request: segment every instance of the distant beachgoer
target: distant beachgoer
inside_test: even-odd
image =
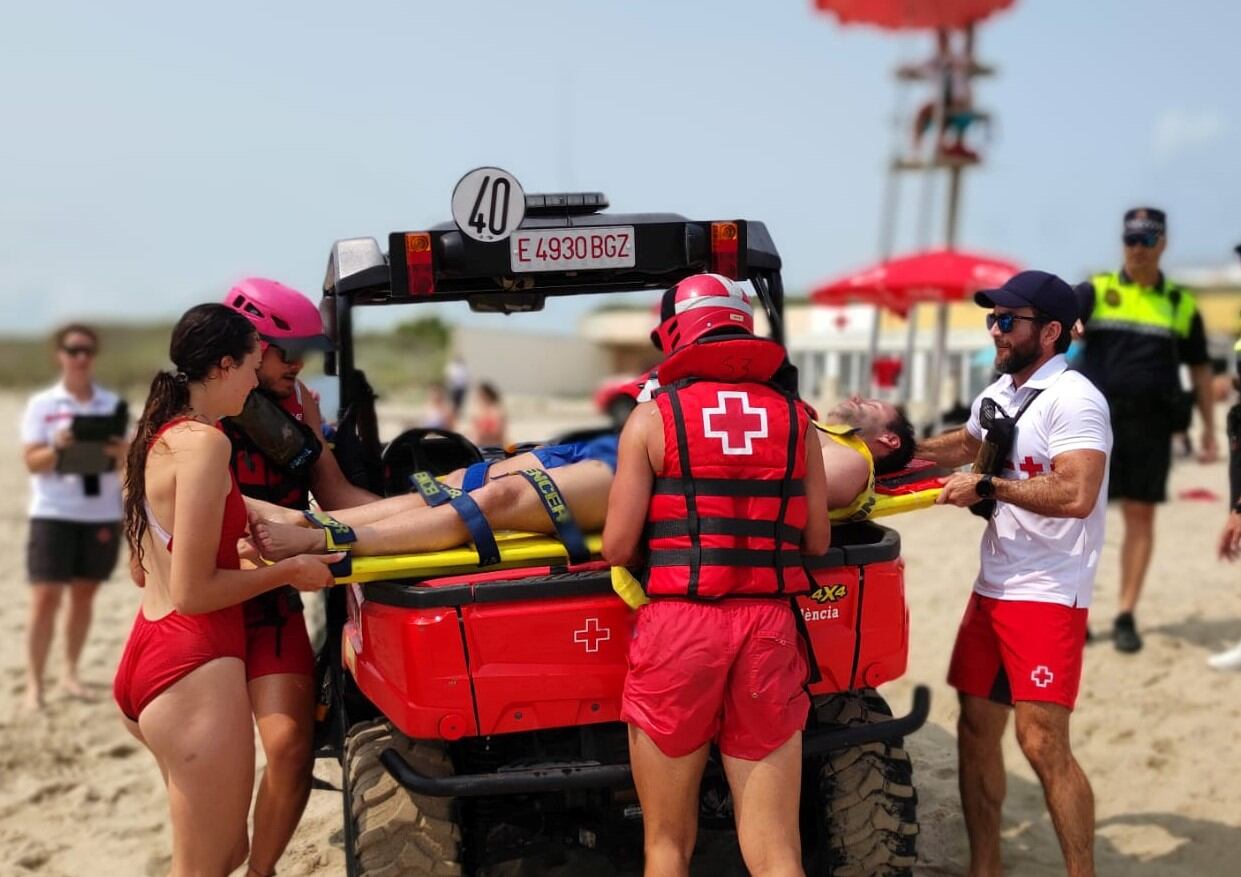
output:
[[[939,125],[936,151],[945,156],[968,162],[978,161],[978,155],[967,147],[965,141],[967,129],[982,117],[974,108],[970,78],[977,68],[973,58],[973,27],[965,29],[961,51],[954,50],[950,30],[940,29],[937,33],[937,48],[935,56],[921,65],[904,69],[907,75],[916,74],[932,79],[936,84],[936,96],[923,104],[915,115],[913,130],[913,144],[915,152],[920,151],[923,139],[933,126]]]
[[[472,422],[475,443],[480,446],[496,446],[503,447],[506,443],[507,417],[500,394],[492,384],[484,382],[477,385]]]
[[[258,380],[261,351],[255,328],[245,316],[219,303],[190,308],[173,330],[169,354],[176,371],[156,374],[128,456],[124,518],[135,582],[144,587],[142,601],[117,670],[113,692],[127,729],[154,754],[168,791],[173,833],[171,875],[227,875],[245,862],[248,853],[247,816],[254,785],[254,731],[246,676],[247,632],[243,602],[286,584],[311,592],[330,586],[334,580],[326,564],[341,555],[300,556],[256,569],[241,570],[237,543],[247,529],[245,502],[230,471],[231,443],[217,425],[221,417],[238,415]]]
[[[450,360],[445,369],[445,380],[448,390],[454,417],[459,416],[469,388],[469,373],[463,358],[460,354],[456,354]]]
[[[455,419],[455,411],[442,384],[435,383],[428,387],[427,398],[422,411],[419,425],[425,429],[435,429],[450,430],[454,429]]]
[[[27,557],[31,601],[26,643],[28,662],[24,707],[29,710],[41,708],[44,698],[44,672],[62,596],[68,593],[69,605],[65,626],[65,653],[60,685],[69,696],[87,696],[78,678],[78,663],[91,623],[93,601],[100,583],[111,575],[117,560],[120,541],[121,493],[118,472],[112,471],[96,475],[64,474],[57,471],[59,458],[75,442],[70,427],[76,415],[112,415],[118,408],[119,396],[95,384],[92,374],[99,347],[96,331],[82,324],[69,324],[55,333],[54,342],[60,373],[59,382],[29,399],[22,424],[24,462],[31,475],[30,528]],[[104,449],[116,466],[124,461],[126,442],[119,437]]]

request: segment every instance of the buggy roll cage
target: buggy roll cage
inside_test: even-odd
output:
[[[511,268],[509,241],[481,242],[468,237],[452,223],[443,223],[423,232],[392,232],[387,255],[373,237],[343,239],[332,245],[319,309],[335,349],[326,355],[325,372],[340,379],[340,418],[372,394],[356,376],[352,331],[353,307],[467,300],[473,310],[509,313],[541,310],[546,297],[664,289],[693,274],[712,271],[750,282],[768,319],[773,340],[784,343],[781,259],[765,224],[750,220],[699,221],[668,213],[611,214],[599,211],[608,204],[601,195],[527,195],[527,214],[518,231],[633,228],[634,263],[632,267],[515,273]]]

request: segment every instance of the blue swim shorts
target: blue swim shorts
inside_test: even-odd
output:
[[[604,463],[615,473],[617,463],[618,439],[617,434],[607,434],[591,439],[564,444],[542,446],[531,451],[547,470],[589,460],[596,460]]]

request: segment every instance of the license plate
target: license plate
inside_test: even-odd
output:
[[[636,263],[636,251],[633,226],[579,229],[519,230],[510,237],[511,271],[518,272],[591,270],[634,267]]]

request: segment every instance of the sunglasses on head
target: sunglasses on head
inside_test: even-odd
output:
[[[61,349],[65,354],[71,357],[84,356],[93,358],[96,354],[96,349],[92,346],[62,346]]]
[[[1001,314],[992,313],[986,314],[986,325],[988,330],[998,326],[1000,332],[1006,334],[1012,331],[1016,321],[1025,321],[1033,323],[1043,322],[1038,318],[1018,315],[1010,312],[1000,313]]]
[[[1151,232],[1142,233],[1124,234],[1123,239],[1124,245],[1129,247],[1138,246],[1145,248],[1152,248],[1157,245],[1161,237],[1159,234]]]

